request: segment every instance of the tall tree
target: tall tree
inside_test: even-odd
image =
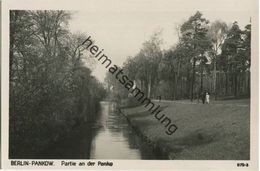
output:
[[[209,40],[207,36],[208,26],[209,21],[202,17],[202,13],[198,12],[195,13],[197,14],[195,14],[188,19],[181,27],[181,32],[182,36],[181,40],[188,51],[187,51],[190,55],[190,61],[192,64],[192,73],[190,97],[191,101],[194,99],[194,90],[195,82],[196,62],[205,56],[205,52],[210,48],[210,45]]]
[[[143,82],[145,91],[146,91],[147,97],[151,96],[152,89],[155,83],[158,82],[158,65],[162,57],[162,53],[161,48],[162,41],[160,37],[161,32],[160,31],[154,33],[149,40],[144,42],[142,48],[139,53],[135,56],[133,61],[132,62],[138,68],[136,72],[134,77],[142,82]]]
[[[237,97],[238,73],[241,71],[243,62],[242,60],[243,58],[241,52],[242,43],[242,39],[241,34],[242,32],[239,27],[237,22],[234,22],[231,28],[228,32],[227,37],[223,45],[222,52],[222,60],[224,60],[227,66],[226,71],[227,72],[231,73],[232,75],[231,80],[232,78],[232,89],[235,97],[236,95]],[[228,88],[227,81],[226,83],[226,89]]]
[[[170,89],[169,94],[171,95],[172,99],[176,99],[176,93],[177,85],[176,83],[177,79],[177,75],[178,61],[175,59],[176,57],[174,53],[175,51],[171,49],[165,52],[164,53],[163,57],[160,62],[158,69],[159,76],[160,80],[162,80],[170,84]]]
[[[221,49],[224,42],[226,38],[228,29],[227,25],[225,22],[217,20],[218,21],[213,22],[210,26],[208,33],[208,35],[211,41],[212,47],[212,51],[210,51],[212,63],[213,63],[213,87],[215,95],[215,98],[217,98],[216,82],[217,76],[216,77],[217,65],[217,59],[216,59],[219,54],[221,53]]]

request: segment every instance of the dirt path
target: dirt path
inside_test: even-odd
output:
[[[215,101],[215,100],[210,102],[210,104],[203,104],[206,105],[212,105],[229,106],[237,106],[246,107],[250,106],[250,104],[249,99],[245,99],[241,100],[229,100],[219,101]],[[198,100],[194,100],[192,103],[190,100],[181,100],[177,101],[165,100],[160,100],[162,101],[156,100],[152,100],[155,102],[159,103],[161,102],[166,104],[167,103],[185,104],[197,104],[195,105],[199,104],[203,105],[201,101],[199,102],[196,101]]]

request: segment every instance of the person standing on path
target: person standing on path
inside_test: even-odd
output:
[[[209,102],[210,98],[209,100],[210,96],[208,92],[207,92],[205,97],[206,99],[206,103],[209,104]]]

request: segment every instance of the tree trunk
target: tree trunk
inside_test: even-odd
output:
[[[190,76],[191,78],[190,73],[191,72],[187,71],[188,72],[187,77],[185,81],[186,85],[185,90],[186,88],[185,97],[186,98],[191,98],[190,94],[191,92],[191,86],[190,81],[191,83],[190,78],[191,80]]]
[[[179,95],[178,90],[178,86],[179,88],[178,83],[181,84],[179,81],[179,79],[180,71],[179,73],[180,67],[180,61],[178,58],[178,63],[177,74],[175,76],[175,91],[174,89],[175,93],[175,101],[177,99]]]
[[[217,95],[216,84],[216,78],[217,80],[216,71],[216,56],[214,57],[214,61],[213,66],[214,64],[213,71],[213,88],[215,96],[215,99],[217,99]]]
[[[192,78],[191,91],[191,101],[193,101],[193,95],[194,91],[193,93],[194,88],[195,78],[195,65],[196,61],[194,57],[193,62],[192,73],[193,71]]]
[[[201,65],[201,73],[200,74],[201,80],[200,80],[201,82],[200,85],[201,83],[200,88],[200,92],[203,92],[203,69]]]
[[[237,74],[237,95],[239,96],[241,93],[241,73]]]
[[[201,73],[201,81],[200,92],[204,91],[203,90],[203,73]]]
[[[226,79],[225,80],[225,97],[228,93],[228,74],[229,73],[225,72]]]
[[[234,77],[234,96],[237,97],[237,92],[238,82],[237,75],[235,72]]]
[[[172,99],[175,100],[176,100],[176,89],[177,85],[176,82],[177,84],[176,80],[177,82],[176,75],[177,75],[175,71],[174,73],[174,79],[172,81],[172,87],[171,85],[172,89]]]
[[[150,73],[148,80],[148,86],[147,97],[150,98],[151,94],[151,75]]]
[[[175,91],[174,89],[175,95],[175,101],[178,97],[178,76],[176,76],[175,79]],[[180,83],[179,82],[179,84],[180,84]]]
[[[181,82],[180,89],[181,93],[180,91],[180,97],[183,98],[183,77],[181,75]]]

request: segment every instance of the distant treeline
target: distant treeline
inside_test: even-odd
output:
[[[176,27],[178,41],[173,47],[167,50],[162,50],[161,47],[163,41],[160,37],[161,32],[155,32],[149,40],[145,42],[139,53],[133,57],[129,57],[122,67],[124,71],[131,78],[142,91],[146,93],[148,97],[155,98],[159,96],[163,99],[170,99],[174,100],[179,99],[193,99],[198,98],[202,91],[207,91],[216,98],[237,98],[241,96],[246,97],[250,97],[250,66],[251,62],[250,58],[251,54],[251,24],[246,25],[244,29],[240,29],[236,20],[230,27],[224,22],[219,20],[212,22],[203,17],[202,13],[197,12],[183,23]],[[109,72],[106,78],[106,82],[109,89],[121,96],[127,96],[128,94],[121,86],[118,82],[114,81]]]
[[[32,158],[38,153],[56,141],[70,132],[74,128],[84,122],[92,121],[91,120],[99,108],[99,101],[105,96],[105,91],[100,83],[91,75],[91,71],[84,60],[87,59],[80,46],[87,36],[82,34],[71,34],[68,29],[68,24],[71,14],[66,11],[16,11],[10,11],[10,85],[9,138],[9,158]]]

